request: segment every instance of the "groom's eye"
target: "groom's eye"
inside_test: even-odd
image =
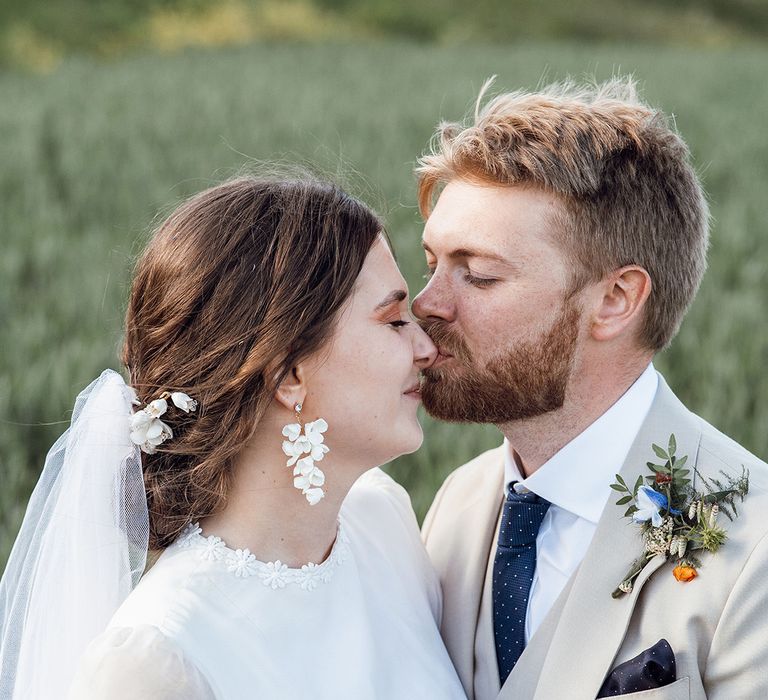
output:
[[[426,281],[430,280],[434,274],[434,270],[432,269],[427,269],[427,270],[423,275],[423,279]]]
[[[464,280],[470,284],[477,287],[481,288],[485,288],[489,287],[498,281],[497,279],[489,278],[483,278],[475,276],[470,273],[466,273],[464,276]]]

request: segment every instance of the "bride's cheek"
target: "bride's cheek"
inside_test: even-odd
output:
[[[397,366],[405,378],[412,370],[414,362],[414,351],[410,335],[407,331],[399,334],[397,346],[393,350],[393,357],[397,357]]]

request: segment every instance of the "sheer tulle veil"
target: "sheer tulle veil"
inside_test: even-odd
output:
[[[111,617],[136,584],[145,569],[149,526],[139,447],[130,441],[128,423],[135,394],[118,372],[107,369],[77,396],[70,426],[49,451],[0,584],[0,700],[39,700],[65,697],[84,647],[105,629]]]

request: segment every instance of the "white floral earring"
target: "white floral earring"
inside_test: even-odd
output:
[[[307,499],[310,505],[315,505],[324,497],[325,493],[321,487],[325,484],[325,475],[315,464],[323,459],[330,449],[324,443],[323,433],[329,428],[327,422],[321,418],[309,423],[304,424],[302,429],[301,417],[302,403],[296,403],[294,407],[297,422],[283,426],[282,435],[287,439],[282,442],[282,449],[289,458],[285,466],[293,467],[294,487],[300,490]]]

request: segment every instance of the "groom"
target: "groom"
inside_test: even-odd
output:
[[[422,240],[431,277],[412,308],[440,350],[437,361],[425,374],[422,397],[429,414],[444,420],[496,424],[504,435],[504,443],[453,472],[438,492],[422,531],[444,591],[442,634],[470,700],[580,700],[612,696],[655,699],[721,699],[768,698],[768,466],[684,407],[652,364],[653,357],[672,341],[705,271],[709,213],[685,144],[662,115],[639,101],[631,81],[617,79],[598,87],[557,86],[536,94],[514,93],[497,96],[476,114],[472,125],[442,125],[434,151],[421,159],[418,170],[420,206],[427,220]],[[731,488],[738,515],[726,518],[727,502],[713,512],[707,489]],[[715,552],[695,549],[702,539],[679,537],[693,525],[724,544]],[[702,495],[690,509],[688,486]],[[667,474],[672,457],[686,464]]]

